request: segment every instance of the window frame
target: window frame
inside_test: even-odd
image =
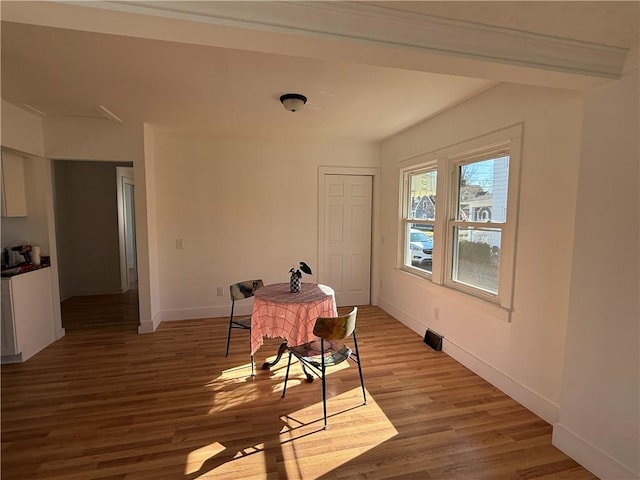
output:
[[[398,265],[400,269],[438,284],[500,306],[510,312],[513,307],[517,223],[518,219],[522,139],[523,125],[520,124],[436,151],[408,159],[399,164],[401,197],[399,217]],[[460,221],[457,217],[459,186],[458,169],[462,165],[500,157],[509,155],[507,190],[507,209],[505,222]],[[497,294],[453,280],[453,262],[456,249],[455,228],[498,228],[501,232],[500,257]],[[411,219],[407,214],[410,195],[409,186],[409,177],[435,168],[437,175],[436,198],[443,201],[436,201],[435,221]],[[432,273],[412,266],[405,249],[410,223],[433,224],[433,240]]]
[[[402,268],[409,269],[413,273],[430,278],[433,273],[421,268],[413,266],[411,262],[411,252],[405,250],[405,246],[410,243],[410,226],[414,224],[431,225],[433,233],[433,248],[435,251],[435,234],[436,228],[435,226],[436,220],[429,220],[410,218],[406,213],[412,208],[409,206],[410,200],[410,189],[409,180],[411,175],[417,175],[434,170],[438,175],[437,162],[431,161],[416,166],[415,168],[406,169],[402,175],[403,183],[401,190],[403,197],[401,204],[402,206],[401,215],[402,233],[400,236],[400,242],[401,260]],[[438,218],[436,205],[436,219]],[[433,255],[432,257],[432,271],[433,269]],[[439,179],[435,180],[439,183]],[[436,192],[438,187],[436,185]]]

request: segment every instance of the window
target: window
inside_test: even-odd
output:
[[[432,268],[433,246],[433,236],[436,211],[435,202],[436,198],[437,170],[433,167],[407,172],[405,180],[407,196],[405,202],[407,209],[407,213],[404,219],[404,240],[405,264],[419,269],[430,275]]]
[[[403,203],[402,218],[402,268],[438,283],[493,302],[510,309],[511,305],[519,174],[519,154],[521,130],[518,126],[410,161],[401,171]]]
[[[449,222],[450,237],[453,243],[450,281],[494,295],[498,294],[499,267],[503,226],[506,220],[509,162],[509,155],[503,154],[496,158],[491,157],[460,163],[453,163],[453,173],[456,187],[453,191],[454,197],[452,203],[456,209],[456,213]]]

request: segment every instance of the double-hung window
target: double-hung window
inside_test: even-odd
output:
[[[518,126],[436,152],[409,163],[401,170],[402,190],[402,268],[432,281],[498,304],[507,309],[511,308],[513,273],[515,253],[515,231],[518,195],[521,127]]]
[[[406,208],[406,214],[403,219],[404,229],[404,242],[405,264],[419,269],[426,274],[432,274],[434,228],[436,216],[436,200],[437,172],[436,165],[408,171],[405,176],[406,194],[405,202]]]

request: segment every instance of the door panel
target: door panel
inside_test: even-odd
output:
[[[335,290],[337,305],[365,305],[370,303],[371,224],[372,177],[356,175],[325,175],[325,210],[324,226],[325,266],[326,278],[322,280]]]

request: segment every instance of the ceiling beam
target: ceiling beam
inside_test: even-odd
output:
[[[134,2],[90,1],[86,2],[2,2],[2,18],[9,21],[106,33],[272,53],[346,61],[398,68],[563,88],[588,89],[621,77],[628,49],[576,41],[504,28],[413,13],[357,2],[222,2],[156,1]]]

